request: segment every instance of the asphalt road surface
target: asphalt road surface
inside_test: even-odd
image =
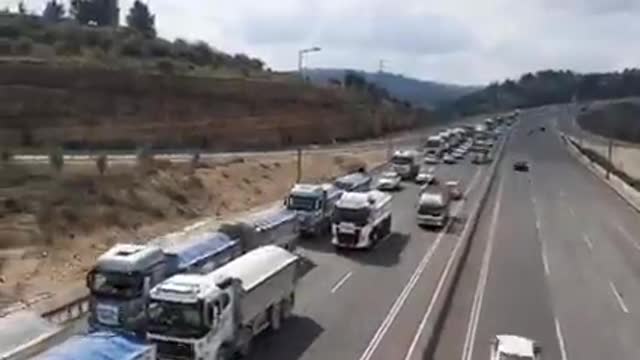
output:
[[[462,182],[462,186],[469,189],[467,201],[458,203],[459,217],[446,231],[440,232],[422,229],[415,224],[415,205],[418,193],[418,185],[405,182],[404,189],[393,194],[393,235],[371,251],[341,251],[336,253],[328,239],[310,240],[302,244],[302,255],[309,259],[312,268],[301,282],[298,289],[295,317],[276,333],[268,334],[257,339],[250,359],[354,359],[358,360],[383,359],[403,359],[407,354],[441,273],[458,236],[466,222],[466,211],[480,198],[475,191],[489,166],[471,165],[470,158],[456,165],[437,165],[435,172],[440,180],[457,179]]]
[[[489,341],[494,335],[508,333],[534,338],[542,345],[545,359],[573,360],[640,359],[640,240],[637,236],[640,232],[639,214],[605,184],[570,156],[555,131],[555,124],[570,121],[569,112],[559,106],[525,113],[512,136],[487,206],[483,212],[467,263],[463,271],[433,357],[437,359],[489,359]],[[513,161],[528,160],[531,166],[530,172],[513,172]],[[548,127],[546,132],[532,131],[542,125]]]

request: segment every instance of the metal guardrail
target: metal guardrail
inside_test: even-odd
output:
[[[58,325],[62,325],[80,318],[85,314],[89,312],[89,296],[87,295],[80,298],[75,299],[70,302],[49,310],[41,314],[42,317],[51,322]]]

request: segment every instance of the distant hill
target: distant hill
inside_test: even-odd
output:
[[[384,72],[380,74],[360,71],[354,71],[360,75],[364,76],[367,81],[374,83],[388,90],[394,97],[411,102],[414,105],[429,108],[435,108],[445,103],[451,102],[463,96],[480,89],[482,87],[462,86],[426,81],[405,77],[401,75],[393,74]],[[343,81],[345,73],[349,69],[307,69],[304,74],[309,77],[312,82],[316,84],[329,84],[331,79],[336,80]]]
[[[597,73],[580,74],[569,71],[547,70],[524,74],[517,80],[508,80],[498,83],[494,83],[483,89],[467,95],[446,106],[447,111],[463,115],[494,112],[521,107],[533,107],[556,103],[565,103],[574,100],[584,101],[602,99],[617,98],[640,95],[640,69],[626,69],[621,72]]]

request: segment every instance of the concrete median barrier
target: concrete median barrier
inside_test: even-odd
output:
[[[466,226],[444,269],[433,300],[433,310],[434,317],[427,323],[421,336],[425,345],[424,350],[422,354],[414,356],[415,359],[432,359],[435,351],[443,325],[450,311],[455,290],[458,284],[463,269],[469,254],[474,234],[476,230],[479,217],[485,206],[504,153],[504,149],[508,142],[510,137],[511,131],[509,131],[495,152],[494,161],[489,169],[489,172],[481,188],[481,196],[475,207],[471,210],[469,218],[470,224]]]

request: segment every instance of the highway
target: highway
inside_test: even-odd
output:
[[[542,345],[544,359],[573,360],[638,359],[640,352],[640,248],[638,213],[605,184],[570,156],[555,130],[555,123],[572,121],[563,107],[548,107],[525,113],[507,145],[504,159],[493,186],[489,201],[481,216],[468,258],[452,300],[435,349],[424,357],[438,359],[489,359],[489,342],[494,335],[504,333],[520,335],[535,339]],[[530,172],[513,172],[513,161],[528,160],[531,166]],[[533,131],[540,126],[547,126],[547,132]]]
[[[358,359],[362,360],[385,359],[404,359],[412,343],[441,273],[455,245],[455,241],[465,224],[464,217],[471,204],[478,201],[479,195],[476,189],[489,167],[472,165],[469,158],[458,165],[437,165],[435,174],[440,180],[459,179],[470,195],[467,200],[458,204],[460,221],[456,221],[444,233],[419,228],[415,221],[415,205],[418,193],[418,185],[405,182],[404,189],[394,194],[393,203],[393,234],[388,240],[369,252],[340,251],[337,255],[327,239],[308,241],[302,244],[302,255],[309,260],[312,268],[302,280],[298,290],[295,317],[277,333],[257,338],[251,359]]]

